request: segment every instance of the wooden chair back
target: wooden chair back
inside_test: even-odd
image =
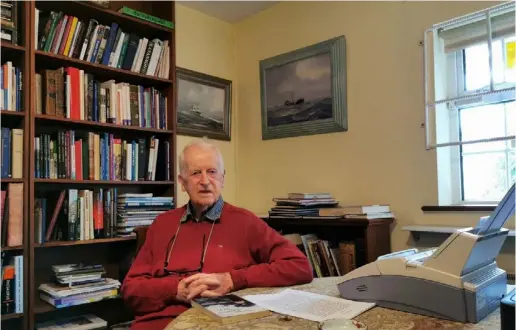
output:
[[[136,255],[137,255],[144,243],[146,238],[148,227],[146,226],[142,226],[134,228],[134,233],[135,231],[137,241],[136,248]]]

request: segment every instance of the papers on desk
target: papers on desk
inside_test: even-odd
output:
[[[372,303],[359,302],[333,297],[307,292],[290,289],[286,289],[278,293],[272,294],[249,295],[242,297],[260,306],[274,312],[310,320],[320,322],[328,319],[337,318],[342,318],[351,319],[371,308],[376,304]]]

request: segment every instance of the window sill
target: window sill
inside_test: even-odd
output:
[[[421,207],[423,212],[489,212],[493,211],[496,207],[496,205],[491,205],[488,204],[484,205],[448,205],[444,206],[434,205],[426,205]]]
[[[402,227],[402,230],[412,232],[418,239],[420,233],[430,233],[447,234],[451,234],[455,232],[460,229],[467,228],[465,227],[442,226],[422,225],[408,225]],[[509,230],[508,237],[516,237],[516,230]]]

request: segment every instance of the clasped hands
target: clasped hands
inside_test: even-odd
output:
[[[177,300],[187,303],[190,303],[193,298],[199,297],[213,297],[225,295],[233,289],[233,282],[230,273],[215,273],[213,274],[199,273],[188,277],[184,278],[179,282],[177,290]]]

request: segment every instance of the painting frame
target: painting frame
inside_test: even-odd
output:
[[[176,76],[175,80],[177,92],[176,115],[176,124],[177,134],[196,137],[206,137],[210,139],[229,141],[231,140],[231,128],[232,106],[232,81],[230,80],[203,73],[179,67],[176,67]],[[192,83],[220,89],[224,90],[224,102],[223,109],[222,130],[213,130],[190,127],[180,124],[180,117],[182,114],[180,111],[180,101],[181,93],[179,81],[182,80]]]
[[[302,136],[347,131],[348,127],[346,63],[346,37],[342,35],[286,53],[274,56],[260,61],[259,65],[260,73],[260,90],[262,125],[262,140]],[[296,62],[318,56],[323,54],[329,54],[330,60],[331,101],[332,113],[331,118],[300,122],[296,122],[272,126],[268,126],[267,71]]]

